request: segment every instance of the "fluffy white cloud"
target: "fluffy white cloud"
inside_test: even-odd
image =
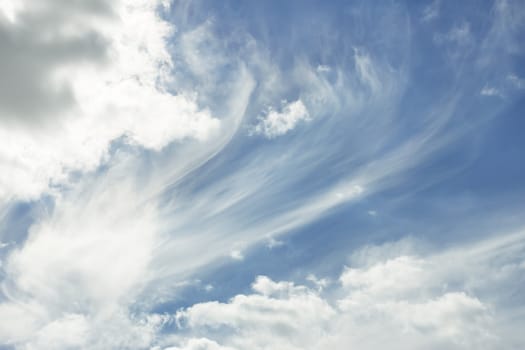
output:
[[[178,324],[184,328],[188,327],[199,335],[206,336],[208,331],[212,334],[214,329],[223,329],[218,335],[218,342],[226,346],[236,348],[268,349],[272,348],[289,349],[307,348],[316,341],[324,332],[323,327],[327,326],[335,312],[333,308],[315,292],[303,286],[297,286],[290,282],[275,282],[264,276],[259,276],[252,286],[256,293],[249,295],[237,295],[227,303],[212,302],[197,304],[180,312],[175,316]]]
[[[500,281],[495,290],[491,278],[500,278],[503,261],[516,261],[524,249],[523,233],[423,257],[415,255],[417,243],[409,240],[373,247],[366,247],[355,253],[352,259],[354,266],[345,268],[341,275],[339,284],[326,289],[315,289],[290,282],[276,282],[264,276],[259,276],[252,285],[253,294],[235,296],[226,303],[212,302],[199,303],[178,312],[174,318],[179,330],[161,341],[165,344],[180,344],[174,349],[194,349],[188,344],[201,344],[201,349],[318,349],[322,348],[339,349],[357,348],[362,349],[379,349],[383,348],[402,349],[410,348],[417,349],[495,349],[518,344],[512,340],[506,340],[508,322],[512,320],[512,311],[505,309],[501,291],[514,285],[511,280]],[[514,269],[511,274],[516,278],[520,272]]]
[[[292,130],[302,121],[307,121],[309,118],[309,114],[307,109],[300,99],[297,101],[285,104],[281,112],[270,109],[266,116],[261,119],[258,125],[255,126],[254,131],[256,133],[265,135],[268,138],[274,138],[283,135]]]
[[[6,49],[0,63],[3,78],[0,84],[0,136],[3,146],[0,152],[0,201],[11,198],[30,199],[37,197],[51,185],[67,181],[69,172],[94,170],[107,156],[110,143],[123,136],[126,142],[154,150],[160,150],[172,141],[187,138],[206,139],[220,124],[209,112],[198,107],[194,96],[175,95],[170,92],[172,61],[166,49],[166,41],[173,28],[156,14],[161,1],[140,0],[136,1],[121,0],[108,3],[101,1],[82,2],[42,1],[37,4],[28,1],[8,2],[1,7],[0,30]]]

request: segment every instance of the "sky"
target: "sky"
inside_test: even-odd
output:
[[[525,118],[525,4],[518,0],[473,1],[205,0],[1,0],[0,15],[0,349],[274,350],[343,349],[525,349]]]

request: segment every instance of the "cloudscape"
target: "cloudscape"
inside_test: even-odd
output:
[[[518,0],[419,1],[313,0],[1,0],[0,11],[0,350],[138,349],[161,350],[448,349],[525,349],[525,2]]]

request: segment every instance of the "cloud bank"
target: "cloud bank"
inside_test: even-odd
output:
[[[200,303],[179,311],[165,324],[175,326],[177,331],[165,338],[167,342],[175,342],[180,345],[163,349],[269,349],[273,348],[292,349],[312,349],[325,348],[344,349],[355,347],[363,349],[394,348],[461,349],[480,348],[484,349],[515,348],[520,343],[518,338],[508,336],[516,326],[512,320],[514,314],[523,312],[522,308],[511,311],[504,306],[506,290],[516,287],[514,279],[523,273],[523,262],[519,255],[523,252],[523,232],[457,249],[445,250],[423,258],[409,239],[374,247],[368,246],[354,253],[352,262],[355,266],[345,268],[328,292],[321,293],[311,286],[295,284],[291,282],[277,282],[260,275],[252,284],[253,293],[237,295],[225,303],[213,302]],[[500,259],[504,260],[503,269],[489,267]],[[392,250],[409,255],[392,255]]]

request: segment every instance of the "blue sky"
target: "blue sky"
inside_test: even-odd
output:
[[[17,0],[0,5],[0,71],[5,78],[0,83],[0,245],[0,349],[134,349],[171,350],[296,349],[523,349],[525,265],[525,164],[522,160],[525,98],[525,6],[519,1],[251,1],[183,1],[131,0],[66,2]]]

